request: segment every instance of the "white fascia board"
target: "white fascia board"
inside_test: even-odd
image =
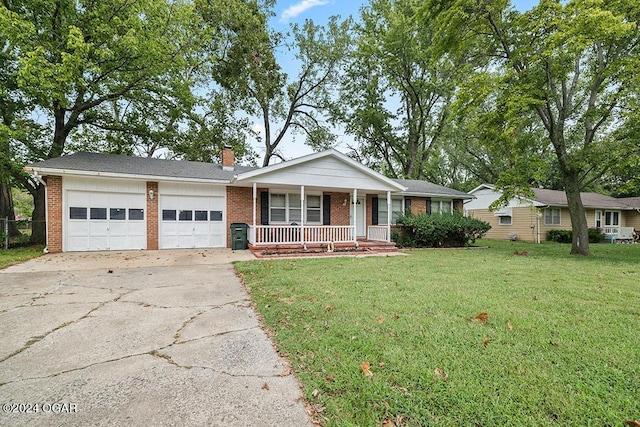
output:
[[[459,199],[470,200],[478,198],[473,195],[469,194],[463,195],[456,195],[436,193],[430,193],[408,192],[399,193],[404,196],[415,197],[421,197],[442,198],[446,198]]]
[[[495,192],[495,186],[488,184],[481,184],[472,190],[467,193],[472,194],[479,190],[486,189],[494,190]]]
[[[158,176],[134,174],[129,174],[106,172],[88,171],[61,169],[43,168],[25,167],[24,170],[28,172],[36,172],[42,176],[52,175],[65,176],[99,177],[104,177],[134,180],[157,181],[189,182],[194,183],[223,184],[229,184],[229,180],[221,180],[197,178]]]
[[[268,166],[251,171],[243,173],[237,175],[233,182],[242,181],[255,181],[254,178],[293,166],[308,162],[325,157],[332,156],[357,169],[377,180],[382,182],[395,188],[399,191],[406,191],[406,187],[363,165],[334,149],[330,149],[325,151],[311,154],[273,165]]]

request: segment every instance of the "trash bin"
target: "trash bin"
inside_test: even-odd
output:
[[[232,250],[243,250],[248,248],[248,224],[244,223],[233,223],[230,225],[231,237],[231,246]]]

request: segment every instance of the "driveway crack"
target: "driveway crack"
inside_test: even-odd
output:
[[[116,302],[121,298],[133,290],[128,291],[120,294],[115,298],[109,301],[99,303],[79,318],[69,321],[63,323],[48,331],[41,335],[35,336],[28,340],[23,346],[0,360],[0,364],[28,349],[37,343],[41,341],[51,334],[72,324],[77,323],[88,317],[97,310],[109,303]]]

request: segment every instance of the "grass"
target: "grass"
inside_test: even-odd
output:
[[[42,255],[44,247],[43,245],[32,245],[34,246],[29,246],[6,249],[0,249],[0,270],[12,265],[21,263],[28,260]]]
[[[539,425],[623,425],[626,420],[640,420],[640,245],[592,245],[592,257],[569,256],[569,245],[483,241],[491,248],[475,250],[415,250],[402,257],[341,258],[244,262],[236,264],[265,323],[272,332],[280,352],[288,357],[301,383],[306,399],[317,411],[317,417],[324,425],[373,426],[392,421],[397,425]],[[363,375],[362,362],[369,362],[372,376]],[[479,313],[488,313],[488,322],[474,321]],[[514,251],[527,251],[526,255],[514,255]]]

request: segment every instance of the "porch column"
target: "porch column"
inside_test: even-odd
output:
[[[251,235],[250,237],[253,244],[257,243],[256,242],[256,222],[257,212],[256,214],[257,206],[257,184],[255,181],[253,184],[253,211],[252,222],[253,220]]]
[[[387,190],[387,242],[391,242],[390,235],[390,228],[392,216],[392,211],[391,192]]]
[[[300,205],[301,209],[300,228],[300,241],[302,247],[305,243],[304,238],[304,185],[300,185]]]
[[[353,202],[352,200],[353,206],[352,205],[353,215],[353,233],[354,231],[353,239],[355,244],[357,245],[357,190],[358,189],[354,188],[353,193]]]

